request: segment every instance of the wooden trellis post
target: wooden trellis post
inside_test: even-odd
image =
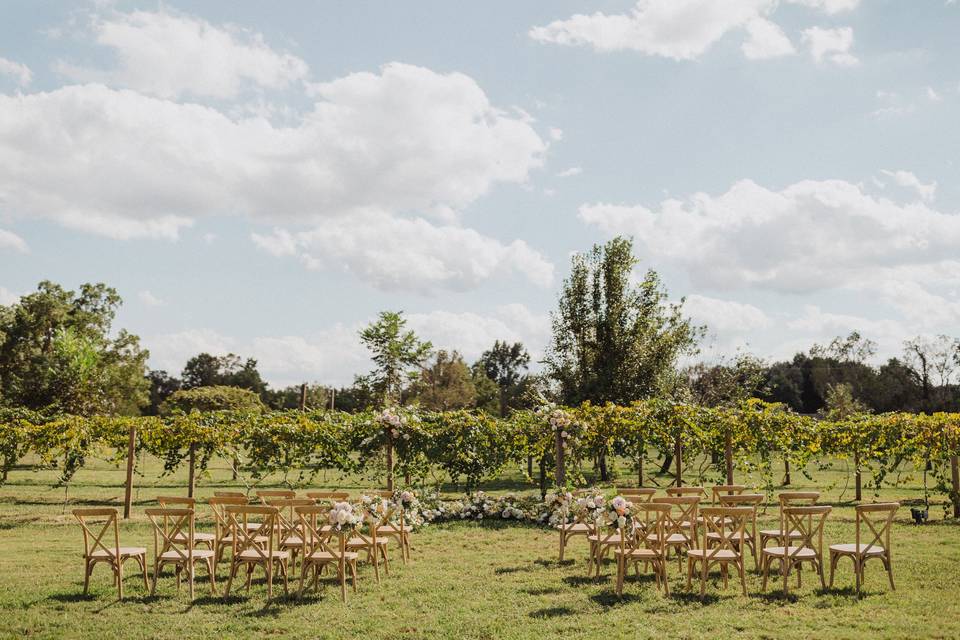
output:
[[[126,472],[126,478],[124,504],[123,519],[129,519],[130,515],[132,499],[133,476],[135,461],[136,427],[130,427],[128,438],[128,450]]]
[[[555,429],[556,468],[556,485],[559,487],[565,487],[565,464],[564,460],[565,454],[561,432]]]
[[[387,477],[386,484],[386,490],[393,491],[394,487],[393,474],[394,476],[393,439],[388,429],[387,433],[386,454]]]
[[[732,441],[732,435],[729,428],[725,431],[725,446],[724,453],[725,459],[726,481],[728,485],[734,484],[733,458]]]
[[[676,467],[676,486],[681,488],[682,484],[682,446],[680,437],[678,434],[675,439],[674,450],[674,455]]]
[[[189,449],[188,472],[188,497],[194,497],[195,483],[196,459],[196,446],[192,444]]]
[[[956,454],[951,457],[951,467],[953,498],[953,514],[955,518],[960,518],[960,463]]]
[[[855,480],[855,501],[862,501],[862,481],[860,467],[859,452],[854,451]]]

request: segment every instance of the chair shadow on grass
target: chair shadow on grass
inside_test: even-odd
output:
[[[98,595],[90,593],[84,594],[80,591],[76,592],[51,594],[47,599],[63,603],[73,603],[94,601],[98,599]]]
[[[602,575],[598,577],[590,576],[577,575],[573,576],[568,576],[563,578],[563,582],[571,586],[578,587],[594,584],[601,584],[610,582],[612,578],[608,575]]]
[[[528,566],[517,566],[513,567],[500,567],[495,569],[494,572],[495,575],[501,575],[517,573],[524,572],[528,572],[532,570],[532,567]]]
[[[530,618],[552,618],[570,615],[574,615],[576,612],[569,607],[563,606],[555,607],[544,608],[533,611],[528,614]]]
[[[561,561],[557,560],[539,559],[534,560],[534,564],[545,568],[564,567],[576,565],[577,560],[569,559]]]
[[[590,600],[603,607],[608,608],[620,606],[632,603],[639,602],[642,598],[637,594],[632,592],[626,591],[621,595],[618,596],[615,591],[611,589],[607,589],[597,594],[590,596]]]
[[[769,592],[761,592],[755,595],[761,600],[770,604],[780,604],[795,603],[799,601],[799,596],[793,592],[786,592],[781,589],[777,589]]]
[[[535,596],[550,595],[561,593],[563,591],[557,587],[541,587],[539,588],[529,588],[521,590],[526,594]]]

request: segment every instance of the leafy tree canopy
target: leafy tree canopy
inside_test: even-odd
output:
[[[201,411],[236,410],[263,410],[264,406],[260,399],[259,395],[249,390],[236,387],[215,385],[179,390],[170,395],[162,404],[159,412],[164,416],[178,410],[188,413],[193,410]]]

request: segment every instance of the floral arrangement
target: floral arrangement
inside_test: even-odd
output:
[[[537,520],[541,524],[546,524],[553,526],[568,522],[571,518],[571,512],[574,502],[574,498],[571,492],[547,492],[544,497],[542,508]]]
[[[575,516],[584,521],[594,521],[601,516],[607,501],[601,493],[594,493],[593,494],[579,497],[573,502],[572,511]]]
[[[597,520],[603,524],[612,527],[624,528],[632,523],[632,503],[622,496],[618,495],[604,505],[604,508],[600,510]]]
[[[400,411],[390,408],[386,408],[380,413],[376,417],[377,422],[382,425],[391,438],[396,439],[401,438],[405,440],[410,440],[410,434],[404,432],[404,428],[407,424],[407,419]]]
[[[328,519],[331,526],[338,532],[346,532],[354,530],[362,525],[364,518],[363,510],[355,509],[353,505],[348,502],[335,502],[328,515]]]

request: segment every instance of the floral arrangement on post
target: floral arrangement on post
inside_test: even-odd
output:
[[[632,524],[632,503],[623,497],[618,495],[608,502],[605,506],[598,514],[598,522],[605,525],[622,529],[626,528]]]
[[[606,500],[602,494],[596,493],[594,494],[577,498],[573,503],[572,510],[575,516],[584,521],[595,521],[601,515],[606,504]]]
[[[541,511],[537,519],[539,523],[554,526],[569,521],[574,500],[572,493],[568,492],[556,492],[550,491],[545,494]]]
[[[338,502],[333,505],[328,515],[328,521],[335,531],[340,532],[350,532],[358,528],[362,525],[364,517],[362,510],[355,509],[353,505],[347,502]]]

